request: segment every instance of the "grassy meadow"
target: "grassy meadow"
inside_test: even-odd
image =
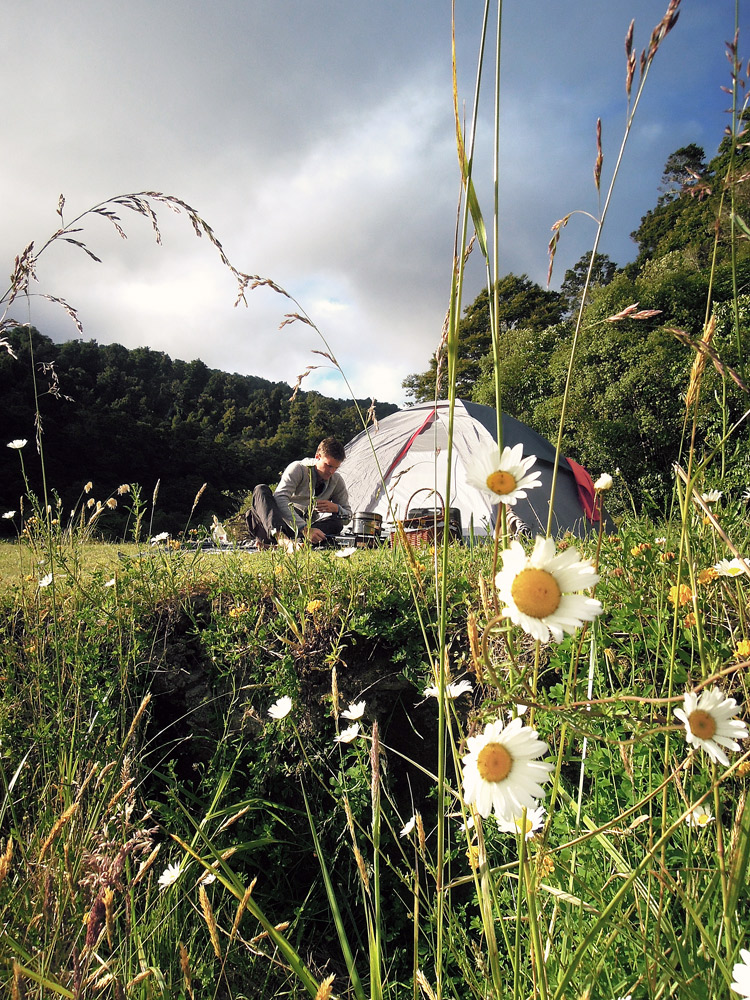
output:
[[[619,510],[615,532],[593,529],[586,538],[512,537],[505,517],[519,491],[536,488],[533,458],[494,447],[477,458],[472,474],[499,506],[495,535],[480,544],[386,545],[374,550],[208,551],[188,544],[208,536],[199,493],[181,539],[151,533],[157,499],[130,482],[106,499],[88,482],[69,516],[56,501],[53,482],[34,496],[25,475],[45,442],[13,441],[24,508],[1,513],[17,534],[0,552],[0,988],[10,998],[296,998],[512,1000],[709,1000],[750,995],[748,880],[750,747],[746,722],[750,576],[747,498],[722,483],[723,457],[743,444],[743,427],[726,420],[726,395],[714,393],[719,439],[697,445],[696,416],[708,360],[733,392],[738,380],[711,354],[711,303],[685,391],[684,441],[668,509],[657,517],[629,509],[629,483],[614,469],[594,469],[597,503]],[[464,127],[456,103],[462,199],[450,312],[441,350],[450,400],[454,401],[463,269],[473,230],[491,282],[497,277],[498,207],[482,215],[472,183],[473,116]],[[638,61],[631,32],[626,41],[627,139],[651,63],[676,21],[680,0],[671,0]],[[151,197],[175,203],[211,237],[245,293],[254,279],[235,270],[200,216],[176,199],[140,194],[92,210],[109,218],[124,205],[152,220]],[[26,294],[36,258],[20,256],[3,306]],[[99,541],[108,509],[128,510],[127,530],[114,545]],[[585,287],[568,368],[568,386],[576,379],[576,344],[584,329]],[[596,221],[596,251],[622,151]],[[297,302],[287,320],[314,324]],[[570,215],[556,226],[553,252]],[[738,216],[737,237],[750,230]]]

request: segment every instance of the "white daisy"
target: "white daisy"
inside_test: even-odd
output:
[[[465,693],[469,693],[473,690],[471,682],[467,679],[461,681],[452,683],[446,686],[446,694],[449,699],[453,700]],[[439,698],[439,688],[436,686],[428,686],[423,693],[424,697]]]
[[[743,962],[736,963],[733,968],[733,981],[730,988],[735,992],[744,997],[750,997],[750,951],[741,948],[740,953]]]
[[[543,828],[545,819],[546,812],[543,806],[539,806],[531,810],[527,810],[525,822],[525,840],[529,840],[533,838],[534,834]],[[518,834],[524,829],[523,818],[523,810],[519,814],[509,819],[497,817],[498,829],[502,832]]]
[[[527,556],[520,542],[515,540],[502,552],[503,568],[496,576],[495,583],[501,599],[505,604],[501,613],[510,617],[512,621],[541,642],[548,642],[551,636],[558,643],[562,641],[564,632],[572,633],[585,621],[591,621],[604,610],[600,601],[573,592],[597,584],[599,577],[589,560],[580,560],[577,548],[571,547],[556,555],[554,539],[537,536],[532,554]]]
[[[354,721],[361,719],[364,713],[366,703],[364,700],[357,703],[351,703],[346,710],[341,713],[342,718]]]
[[[292,699],[288,696],[283,696],[276,701],[268,710],[268,715],[275,720],[282,720],[288,715],[292,707]]]
[[[48,586],[52,583],[53,579],[53,574],[50,572],[44,576],[38,581],[38,585],[40,588],[44,588]]]
[[[714,820],[713,814],[708,806],[703,805],[694,808],[685,819],[688,826],[700,828],[705,828],[708,824]]]
[[[595,490],[600,491],[605,491],[610,489],[613,484],[613,480],[612,476],[604,472],[595,482],[594,485]]]
[[[2,515],[3,519],[12,519],[15,515],[15,510],[11,511],[7,511]]]
[[[177,863],[173,864],[169,864],[157,881],[161,889],[166,889],[177,881],[181,873],[181,865]]]
[[[727,766],[729,762],[722,746],[736,751],[742,749],[735,740],[747,738],[748,734],[747,726],[743,721],[732,718],[739,712],[739,707],[733,698],[726,698],[718,687],[704,689],[698,697],[694,692],[686,693],[682,708],[675,709],[674,713],[686,726],[686,741],[700,747],[716,762]]]
[[[26,446],[27,442],[27,439],[15,439],[8,443],[7,447],[15,450],[19,450]]]
[[[412,815],[409,821],[404,825],[399,834],[402,838],[407,836],[414,830],[416,822],[416,815]]]
[[[746,571],[743,562],[736,557],[731,560],[723,559],[715,564],[714,568],[720,576],[736,577],[741,575]]]
[[[354,724],[341,732],[334,738],[334,742],[345,743],[351,743],[358,735],[360,730],[360,726],[358,722],[355,722]]]
[[[706,503],[713,503],[717,502],[723,495],[722,491],[714,489],[707,492],[701,494],[701,499]]]
[[[487,725],[483,734],[467,738],[468,753],[463,759],[463,785],[465,802],[474,806],[479,814],[486,819],[494,809],[496,817],[509,820],[526,810],[534,810],[544,794],[541,783],[548,780],[550,772],[555,769],[552,763],[536,760],[548,751],[547,744],[538,739],[536,730],[523,726],[521,719],[514,719],[507,726],[499,719]]]
[[[169,533],[165,531],[154,536],[150,539],[150,543],[153,545],[169,539]]]
[[[534,454],[523,459],[523,447],[521,442],[512,448],[504,447],[501,454],[498,445],[494,442],[479,448],[471,454],[466,470],[466,481],[472,486],[490,497],[494,503],[500,502],[512,505],[519,499],[527,496],[526,490],[541,486],[541,472],[528,473],[536,461]]]

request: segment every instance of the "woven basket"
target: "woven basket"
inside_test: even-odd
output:
[[[407,512],[411,508],[413,499],[421,492],[427,492],[435,495],[440,502],[440,508],[429,514],[396,521],[394,530],[390,534],[390,546],[394,547],[399,544],[407,544],[415,548],[423,546],[439,544],[442,540],[445,528],[445,506],[441,495],[435,490],[427,488],[420,488],[410,498],[407,505]]]

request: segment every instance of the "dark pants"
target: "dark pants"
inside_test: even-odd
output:
[[[252,507],[246,514],[247,525],[251,536],[263,544],[272,543],[279,535],[293,538],[297,538],[297,533],[283,518],[269,486],[265,484],[254,487]],[[312,524],[329,537],[339,534],[343,528],[343,521],[338,515],[326,514],[319,517],[313,514]]]

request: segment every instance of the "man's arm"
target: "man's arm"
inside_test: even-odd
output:
[[[283,518],[291,528],[302,531],[307,523],[294,509],[292,503],[304,508],[309,505],[310,499],[310,467],[300,462],[294,462],[286,468],[274,493],[274,498]]]
[[[339,474],[335,472],[333,479],[333,489],[328,499],[337,504],[338,509],[337,513],[344,522],[350,521],[352,514],[349,505],[348,493],[346,487],[343,477]]]

